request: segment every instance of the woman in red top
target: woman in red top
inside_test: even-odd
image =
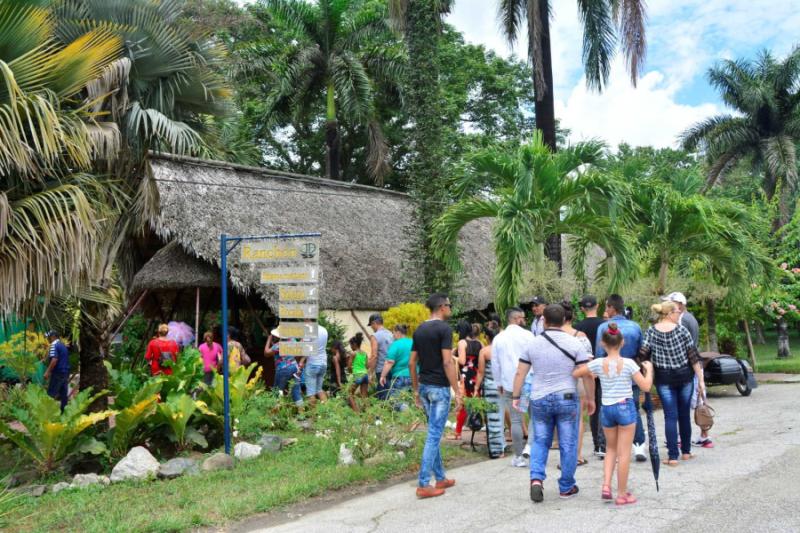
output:
[[[158,336],[148,344],[145,358],[150,364],[152,375],[163,374],[168,375],[172,375],[172,366],[177,362],[178,356],[179,348],[176,342],[166,337],[169,332],[168,324],[161,324],[158,328]]]

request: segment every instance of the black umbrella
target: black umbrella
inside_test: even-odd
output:
[[[647,426],[649,445],[650,459],[657,490],[659,490],[659,483],[658,483],[660,467],[660,460],[657,440],[657,436],[655,430],[655,424],[653,410],[653,404],[650,392],[645,393],[644,409],[647,415]]]

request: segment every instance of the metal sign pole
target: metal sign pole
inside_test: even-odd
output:
[[[228,304],[227,281],[227,262],[228,248],[227,244],[228,240],[226,234],[222,234],[220,238],[221,266],[221,291],[222,323],[223,368],[224,400],[224,439],[225,453],[230,455],[231,451],[230,406],[229,387],[229,368],[228,345]]]

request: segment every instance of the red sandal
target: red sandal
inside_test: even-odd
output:
[[[611,489],[609,485],[603,485],[602,488],[601,495],[601,499],[609,501],[613,499],[613,497]]]
[[[637,502],[637,499],[629,492],[624,495],[617,498],[615,502],[617,506],[628,505],[633,504]]]

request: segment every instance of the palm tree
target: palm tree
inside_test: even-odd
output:
[[[646,16],[644,0],[577,0],[578,7],[583,27],[583,61],[588,86],[601,91],[608,80],[612,59],[618,43],[623,51],[632,82],[635,86],[644,64],[646,49],[645,28]],[[551,0],[501,0],[498,13],[503,32],[511,45],[515,43],[525,22],[527,27],[528,47],[527,55],[532,67],[532,76],[536,99],[535,106],[536,128],[542,131],[545,143],[554,153],[557,148],[556,123],[555,119],[550,28]],[[547,249],[548,257],[562,267],[560,235],[555,234],[549,239]]]
[[[47,2],[20,1],[3,2],[0,7],[0,277],[3,281],[0,291],[0,313],[10,315],[37,298],[46,301],[66,288],[85,281],[96,259],[96,250],[101,240],[101,221],[119,211],[119,201],[123,196],[113,180],[89,173],[97,160],[112,161],[120,142],[119,128],[95,110],[105,99],[105,95],[92,92],[92,85],[105,75],[122,53],[121,39],[107,28],[87,26],[60,43],[55,37],[56,19]]]
[[[709,118],[693,126],[681,135],[685,147],[691,150],[700,149],[704,151],[710,164],[706,188],[712,187],[741,161],[749,161],[755,171],[763,174],[762,187],[769,202],[780,188],[779,215],[775,222],[775,229],[788,222],[790,193],[796,189],[798,178],[796,147],[800,139],[800,45],[782,61],[778,61],[766,50],[761,52],[755,60],[726,60],[709,70],[708,79],[713,86],[718,89],[724,102],[734,110],[737,114],[724,114]]]
[[[307,116],[315,100],[324,97],[326,114],[326,177],[339,180],[340,150],[339,125],[340,115],[346,116],[349,122],[357,124],[368,129],[368,172],[379,185],[389,170],[388,147],[376,115],[374,86],[379,83],[394,84],[399,78],[403,63],[402,57],[394,47],[376,45],[392,41],[385,15],[377,10],[362,9],[361,1],[353,0],[319,0],[315,5],[301,0],[265,0],[265,4],[274,22],[295,38],[296,44],[287,58],[275,58],[270,68],[274,70],[275,81],[269,99],[268,112],[274,118]]]
[[[147,156],[149,150],[196,154],[207,148],[201,136],[215,123],[208,118],[224,116],[229,110],[230,90],[219,72],[224,56],[213,40],[193,36],[179,25],[182,3],[178,0],[73,0],[69,2],[57,2],[57,36],[65,43],[85,27],[109,28],[126,43],[124,54],[107,69],[90,87],[90,94],[112,95],[94,110],[112,117],[121,127],[122,140],[115,161],[109,166],[96,164],[96,171],[109,172],[122,191],[122,205],[115,216],[106,216],[98,228],[98,240],[89,277],[61,300],[64,304],[81,310],[80,338],[81,388],[92,387],[99,391],[107,386],[107,374],[103,361],[109,352],[110,336],[123,308],[119,303],[136,266],[132,235],[141,233],[156,213],[157,197],[154,182],[149,179]]]
[[[545,237],[554,233],[566,233],[576,236],[582,247],[592,242],[606,252],[605,271],[612,279],[612,286],[622,281],[633,268],[634,253],[622,224],[617,224],[613,218],[599,213],[594,207],[616,204],[625,196],[624,185],[612,187],[609,178],[584,165],[593,165],[601,159],[604,146],[598,142],[581,143],[554,154],[544,142],[543,135],[537,130],[532,143],[521,146],[515,153],[509,154],[490,149],[471,158],[469,171],[457,184],[457,190],[475,190],[476,185],[482,192],[464,197],[448,208],[435,224],[434,244],[442,260],[455,269],[460,267],[457,241],[460,230],[471,221],[482,218],[494,219],[493,236],[496,259],[496,306],[500,311],[517,304],[524,262],[543,260]]]

